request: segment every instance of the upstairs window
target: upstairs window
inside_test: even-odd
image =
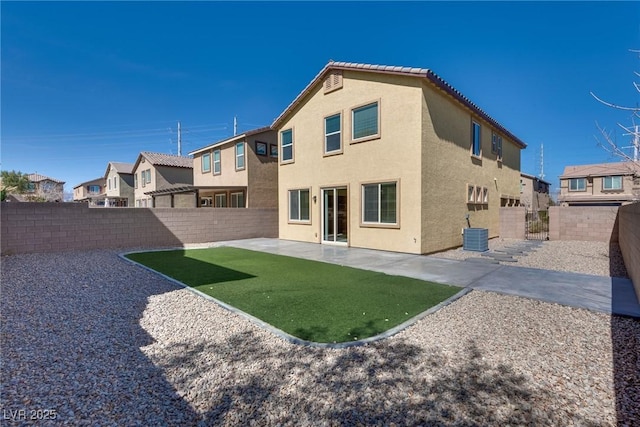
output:
[[[289,129],[281,132],[281,147],[282,153],[281,157],[283,162],[293,162],[293,143],[294,145],[293,136],[293,129]]]
[[[352,110],[352,121],[353,125],[352,132],[352,137],[353,141],[370,137],[375,137],[379,135],[378,101]]]
[[[472,133],[471,148],[470,148],[472,156],[481,157],[481,127],[479,123],[472,121]]]
[[[215,150],[213,153],[213,174],[218,176],[221,172],[221,154],[220,150]]]
[[[622,188],[622,176],[606,176],[608,177],[603,177],[603,190],[621,190]]]
[[[502,137],[499,135],[493,132],[492,137],[492,153],[496,154],[497,159],[500,160],[502,159]]]
[[[134,174],[134,188],[138,189],[138,174],[136,174],[138,173]]]
[[[243,170],[245,167],[245,146],[244,142],[240,142],[235,145],[236,166],[236,170]]]
[[[586,179],[584,178],[573,178],[569,180],[569,191],[586,191]]]
[[[116,189],[117,189],[117,177],[113,177],[113,188]]]
[[[202,173],[207,173],[211,171],[211,158],[210,153],[206,153],[202,155],[201,167]]]
[[[325,153],[333,153],[342,151],[341,126],[341,114],[338,114],[325,118]]]

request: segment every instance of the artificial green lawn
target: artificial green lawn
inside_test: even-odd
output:
[[[461,288],[425,281],[290,257],[227,247],[151,252],[128,254],[127,258],[149,267],[258,318],[296,337],[313,342],[345,342],[377,335],[413,317],[457,293]]]

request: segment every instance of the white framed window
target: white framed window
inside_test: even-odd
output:
[[[141,186],[142,188],[146,187],[146,171],[141,171]]]
[[[622,188],[622,176],[607,176],[603,178],[602,190],[621,190]]]
[[[245,144],[244,142],[240,142],[235,145],[236,170],[243,170],[245,167]]]
[[[109,179],[107,179],[108,189],[111,190],[111,180]]]
[[[134,175],[134,188],[137,189],[138,187],[138,175],[136,172]]]
[[[288,129],[280,132],[281,155],[281,159],[282,163],[289,162],[293,162],[294,158],[294,153],[293,148],[294,144],[293,135],[293,129]]]
[[[359,107],[352,109],[352,141],[364,140],[374,138],[379,136],[379,105],[378,101]]]
[[[586,191],[586,178],[572,178],[570,179],[569,180],[569,191]]]
[[[146,178],[147,184],[150,184],[151,182],[151,171],[152,170],[148,169],[146,171]]]
[[[325,154],[338,153],[342,151],[342,134],[341,130],[342,126],[342,115],[339,113],[325,118],[324,121],[325,128],[324,149]]]
[[[297,189],[295,190],[289,190],[289,221],[310,221],[310,189]]]
[[[398,208],[397,198],[398,194],[397,189],[397,182],[384,182],[386,183],[362,184],[362,222],[365,224],[397,224],[397,206]]]
[[[222,208],[227,207],[227,204],[226,193],[220,193],[214,195],[214,207],[218,208]]]
[[[201,169],[202,173],[207,173],[211,171],[211,157],[210,153],[205,153],[202,155],[201,162]]]
[[[244,208],[245,206],[244,196],[244,192],[235,192],[230,194],[231,202],[231,207],[234,208]]]
[[[481,157],[481,126],[478,122],[472,121],[472,134],[471,145],[470,150],[472,155],[476,157]]]
[[[213,174],[218,176],[221,172],[221,154],[220,150],[215,150],[213,153]]]

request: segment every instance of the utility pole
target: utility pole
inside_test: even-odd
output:
[[[237,134],[237,116],[234,116],[234,134],[232,135],[236,136]]]
[[[181,124],[179,120],[177,124],[178,142],[178,156],[181,156]]]
[[[540,170],[539,177],[541,180],[544,180],[544,175],[545,177],[544,170],[544,156],[543,145],[541,142],[540,153],[540,162],[539,166]]]

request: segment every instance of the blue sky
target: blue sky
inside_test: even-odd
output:
[[[1,2],[1,169],[39,173],[66,181],[65,190],[104,174],[108,161],[134,162],[140,150],[177,154],[177,121],[182,123],[183,154],[233,134],[233,116],[237,116],[239,132],[270,124],[311,80],[329,60],[430,68],[529,145],[522,153],[522,172],[540,174],[540,146],[544,143],[544,173],[555,189],[565,165],[618,161],[596,145],[597,123],[613,131],[618,123],[631,124],[630,114],[605,107],[591,97],[590,90],[611,102],[637,106],[640,96],[633,86],[636,71],[640,72],[640,60],[628,49],[640,49],[640,2],[405,2],[179,2]],[[615,137],[626,145],[627,138],[618,130]]]

